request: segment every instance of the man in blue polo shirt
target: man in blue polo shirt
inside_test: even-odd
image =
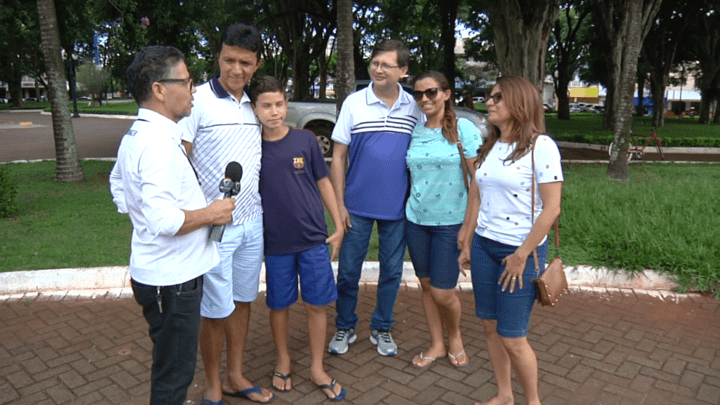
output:
[[[223,197],[218,186],[223,177],[227,164],[232,161],[240,163],[243,169],[240,193],[235,197],[236,203],[232,222],[226,226],[219,248],[220,263],[206,274],[201,309],[202,321],[200,339],[200,347],[206,375],[206,387],[203,405],[221,405],[223,395],[248,399],[260,403],[272,402],[275,398],[271,392],[254,384],[243,376],[242,365],[249,324],[251,303],[257,299],[264,247],[262,208],[259,192],[259,173],[261,165],[261,130],[244,89],[262,63],[261,57],[263,44],[260,32],[253,26],[237,23],[228,27],[222,35],[218,60],[220,74],[197,88],[192,114],[179,123],[186,131],[183,142],[197,170],[203,192],[208,202]],[[220,378],[220,365],[225,342],[227,342],[227,376],[224,382]]]
[[[402,90],[398,82],[408,71],[410,53],[401,41],[387,40],[378,44],[373,51],[369,69],[372,81],[368,87],[350,95],[343,103],[332,137],[335,142],[331,171],[332,181],[343,221],[348,230],[340,250],[337,285],[338,291],[336,326],[337,331],[328,348],[330,353],[341,354],[347,352],[349,344],[356,341],[355,329],[358,319],[355,311],[358,299],[359,281],[373,226],[378,223],[380,272],[376,308],[372,316],[370,339],[382,356],[397,355],[397,347],[390,332],[393,322],[392,314],[402,275],[405,245],[404,232],[404,204],[408,180],[405,160],[413,128],[419,121],[422,115],[412,97]]]

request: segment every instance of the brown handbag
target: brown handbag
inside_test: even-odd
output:
[[[560,240],[558,219],[556,218],[553,225],[555,229],[555,239],[556,255],[546,267],[545,270],[539,277],[532,280],[537,286],[537,299],[540,304],[544,306],[555,306],[562,294],[568,290],[568,285],[562,261],[559,256]],[[531,153],[532,163],[532,213],[531,220],[534,225],[535,192],[536,182],[535,175],[534,152],[536,136],[533,141]],[[539,266],[537,254],[537,248],[533,252],[533,257],[535,261],[536,270],[539,270]]]

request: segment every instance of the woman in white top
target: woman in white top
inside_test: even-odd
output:
[[[529,319],[536,296],[536,286],[531,280],[543,272],[548,249],[547,235],[553,223],[560,213],[561,194],[563,178],[559,151],[555,142],[545,134],[544,110],[537,89],[527,80],[517,76],[500,77],[487,100],[490,134],[480,149],[478,158],[479,164],[469,197],[468,214],[464,228],[468,233],[464,240],[459,262],[464,268],[471,267],[477,315],[482,321],[487,339],[489,355],[498,385],[498,394],[489,401],[481,404],[502,405],[515,404],[511,381],[511,368],[516,372],[529,405],[539,405],[537,358],[527,339]],[[536,183],[535,207],[531,207],[533,175]],[[539,268],[537,268],[532,253],[537,250]],[[476,222],[475,235],[469,233]]]

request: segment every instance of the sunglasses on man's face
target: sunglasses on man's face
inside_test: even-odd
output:
[[[436,98],[439,92],[439,90],[437,87],[433,87],[423,91],[416,91],[418,90],[413,91],[413,94],[416,101],[421,101],[424,95],[430,100]]]

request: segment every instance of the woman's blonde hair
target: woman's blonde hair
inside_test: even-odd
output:
[[[508,156],[507,160],[516,161],[527,153],[534,136],[546,133],[544,110],[539,93],[536,87],[526,79],[519,76],[510,75],[498,78],[496,85],[500,90],[502,97],[501,101],[509,111],[512,122],[509,137],[509,143],[517,143],[512,153]],[[500,128],[490,123],[490,133],[478,151],[478,163],[482,162],[500,137]]]

